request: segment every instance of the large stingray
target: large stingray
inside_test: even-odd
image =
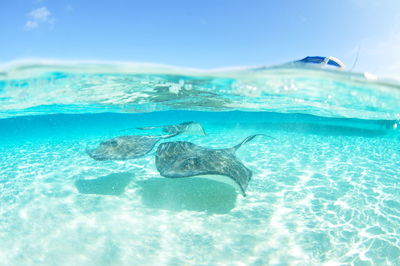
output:
[[[260,134],[256,134],[248,137],[239,144],[231,148],[221,149],[211,149],[195,145],[194,143],[183,141],[161,143],[158,147],[156,155],[156,167],[162,176],[170,178],[197,177],[202,177],[212,179],[232,185],[240,191],[245,197],[245,191],[253,173],[236,157],[235,152],[244,144],[250,141]]]
[[[90,149],[86,149],[87,154],[92,158],[99,161],[112,160],[126,160],[141,157],[150,152],[158,141],[162,139],[166,139],[175,136],[193,128],[202,129],[200,124],[192,122],[186,122],[178,125],[161,126],[165,132],[171,133],[167,135],[153,136],[130,135],[117,137],[101,142],[96,148]],[[143,129],[150,129],[153,127],[140,128]]]

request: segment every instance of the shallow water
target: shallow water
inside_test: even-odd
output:
[[[280,68],[202,73],[168,69],[141,69],[127,68],[121,67],[112,73],[105,67],[91,72],[76,66],[5,68],[0,89],[1,114],[0,127],[0,265],[212,265],[216,264],[253,265],[400,265],[400,147],[398,91],[398,84],[378,80],[369,81],[361,75],[329,70]],[[226,184],[203,179],[169,179],[161,177],[154,166],[155,149],[144,157],[126,161],[94,161],[85,152],[86,147],[115,136],[130,134],[128,128],[179,123],[186,121],[196,121],[203,125],[207,136],[180,135],[164,141],[186,140],[210,148],[225,148],[234,146],[251,134],[266,134],[274,138],[258,137],[240,148],[235,155],[253,172],[245,197]],[[188,93],[188,82],[193,85]]]

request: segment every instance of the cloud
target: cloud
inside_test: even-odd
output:
[[[47,9],[48,8],[44,6],[39,8],[35,9],[28,13],[28,20],[25,24],[25,30],[29,30],[37,28],[42,24],[48,24],[52,26],[54,23],[54,19],[51,15],[51,12]]]
[[[38,22],[34,21],[27,21],[25,25],[25,28],[28,29],[33,29],[38,27]]]

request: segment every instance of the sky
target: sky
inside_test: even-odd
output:
[[[274,65],[302,58],[308,55],[334,56],[342,60],[348,68],[360,72],[368,72],[382,76],[400,77],[400,0],[291,0],[270,1],[244,0],[145,0],[140,1],[132,0],[0,0],[0,62],[31,58],[70,60],[94,60],[147,62],[207,69],[220,67]]]

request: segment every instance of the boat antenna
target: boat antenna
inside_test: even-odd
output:
[[[360,50],[360,46],[358,46],[357,49],[356,57],[353,64],[351,70],[350,68],[350,72],[354,72],[353,71],[358,61]]]

